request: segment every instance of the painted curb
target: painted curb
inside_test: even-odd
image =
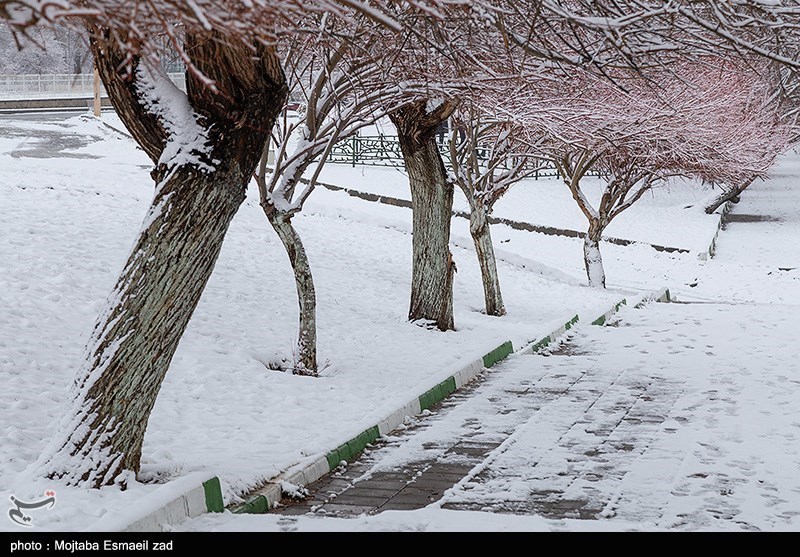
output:
[[[513,343],[509,340],[499,345],[482,356],[462,366],[454,373],[375,425],[326,454],[312,458],[291,468],[271,481],[264,487],[252,493],[245,503],[232,508],[232,512],[237,514],[264,513],[279,503],[283,492],[282,485],[302,486],[315,482],[337,468],[344,461],[352,461],[374,441],[394,430],[404,422],[408,416],[415,416],[439,402],[466,384],[486,369],[490,368],[514,353]],[[670,302],[669,288],[663,288],[653,294],[620,300],[604,313],[589,322],[594,325],[602,325],[623,306],[641,307],[650,301]],[[581,321],[580,316],[576,314],[546,336],[520,349],[518,353],[539,352]]]
[[[340,466],[343,461],[353,461],[373,442],[397,428],[406,421],[407,417],[419,415],[425,410],[440,402],[488,368],[493,366],[514,353],[513,343],[509,340],[500,344],[480,357],[460,365],[456,371],[440,382],[395,411],[375,425],[323,455],[313,457],[291,468],[270,481],[263,487],[252,493],[245,503],[230,509],[235,514],[265,513],[282,500],[284,484],[291,486],[302,486],[315,482]]]
[[[101,531],[144,532],[163,531],[165,526],[178,524],[189,518],[193,518],[211,512],[224,512],[223,495],[219,478],[202,472],[196,472],[160,486],[129,507],[123,517],[106,515],[89,527],[88,531]]]
[[[237,514],[259,514],[267,512],[281,501],[285,488],[303,486],[313,483],[335,469],[344,461],[352,461],[372,443],[400,426],[408,416],[415,416],[439,402],[468,383],[478,375],[515,353],[512,342],[508,340],[500,344],[480,357],[459,365],[457,370],[445,379],[390,414],[384,419],[328,452],[310,457],[268,481],[265,485],[250,494],[247,501],[228,510]],[[209,512],[225,512],[224,501],[219,478],[197,472],[165,485],[144,497],[136,504],[142,511],[133,513],[135,520],[105,517],[92,526],[90,530],[101,531],[148,532],[159,531]],[[668,302],[672,300],[669,289],[663,288],[653,294],[622,299],[594,320],[583,320],[576,314],[541,339],[527,344],[516,353],[538,353],[581,321],[601,326],[623,306],[639,308],[651,301]]]
[[[224,504],[219,477],[214,476],[196,487],[179,496],[169,503],[163,506],[156,511],[126,527],[121,531],[128,532],[138,532],[161,531],[164,525],[173,525],[209,512],[220,513],[224,511]]]

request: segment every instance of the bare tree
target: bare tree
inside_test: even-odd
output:
[[[224,41],[212,32],[187,33],[186,44],[194,65],[216,84],[213,92],[192,74],[187,74],[187,95],[176,88],[163,72],[124,52],[108,31],[95,28],[92,32],[92,49],[100,74],[117,113],[154,164],[155,196],[138,238],[88,344],[85,364],[76,381],[73,407],[47,451],[46,474],[73,483],[97,487],[126,481],[125,471],[138,472],[147,420],[173,355],[216,262],[228,226],[244,199],[246,186],[259,157],[251,145],[262,145],[288,93],[275,51],[263,45],[254,50]]]
[[[294,374],[318,375],[316,331],[316,298],[311,270],[306,251],[291,219],[300,211],[314,189],[319,175],[334,145],[386,114],[399,94],[398,86],[383,82],[382,60],[374,58],[365,35],[370,33],[369,20],[364,19],[348,31],[328,29],[326,33],[333,39],[311,40],[306,36],[293,36],[288,39],[282,51],[283,65],[287,74],[291,97],[302,101],[299,114],[291,118],[285,109],[271,135],[271,142],[266,143],[255,177],[259,189],[262,208],[286,249],[294,273],[299,305],[299,330]],[[320,17],[317,27],[335,26],[335,20]],[[310,170],[310,179],[303,181],[303,175]],[[269,158],[274,149],[274,162],[270,164]]]
[[[409,180],[412,202],[412,281],[409,320],[431,322],[441,331],[454,329],[453,306],[453,285],[455,265],[449,246],[450,226],[453,203],[453,185],[447,178],[446,170],[435,139],[437,129],[450,115],[456,107],[455,101],[447,100],[436,103],[422,99],[409,103],[390,114],[390,118],[395,127]]]
[[[502,296],[488,218],[495,204],[513,185],[530,176],[545,165],[542,159],[529,154],[531,146],[514,138],[520,132],[510,121],[496,118],[467,103],[462,103],[451,118],[452,126],[449,143],[450,156],[448,161],[450,172],[455,182],[465,195],[470,207],[470,232],[474,243],[482,277],[486,315],[503,316],[506,312]]]
[[[800,114],[800,84],[793,69],[773,64],[763,70],[775,85],[774,90],[764,92],[761,98],[755,99],[742,118],[742,125],[750,130],[751,137],[747,139],[749,147],[756,151],[760,150],[761,162],[757,171],[734,176],[722,181],[713,177],[704,177],[707,181],[719,187],[720,193],[704,203],[704,211],[709,214],[713,213],[727,202],[737,203],[742,193],[764,174],[765,168],[771,164],[776,156],[798,142],[800,135],[798,128],[798,118]]]
[[[633,204],[657,182],[674,175],[693,176],[712,183],[741,184],[763,175],[777,156],[786,149],[791,127],[782,123],[774,97],[775,82],[769,73],[759,73],[753,66],[713,57],[705,60],[676,64],[668,71],[655,69],[646,76],[617,72],[612,81],[586,73],[572,72],[567,81],[549,80],[538,88],[531,86],[527,97],[517,92],[518,110],[513,111],[523,126],[533,129],[536,141],[543,135],[549,140],[538,148],[550,157],[589,224],[584,243],[584,260],[590,286],[605,287],[605,276],[599,246],[603,231],[613,219]],[[580,184],[591,168],[599,171],[606,182],[597,208],[590,203]]]

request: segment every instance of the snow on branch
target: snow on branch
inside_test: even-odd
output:
[[[488,213],[496,201],[515,184],[545,167],[545,160],[537,156],[529,144],[517,139],[521,130],[512,121],[495,118],[483,112],[465,98],[451,116],[449,169],[450,177],[463,191],[472,205],[473,201]]]
[[[401,88],[386,70],[383,55],[391,54],[388,50],[375,48],[378,41],[383,41],[382,28],[376,28],[369,17],[364,16],[356,28],[346,28],[338,18],[327,16],[318,17],[315,26],[324,30],[328,35],[341,37],[337,43],[327,40],[309,41],[307,37],[289,35],[278,43],[290,91],[290,101],[299,105],[297,112],[285,111],[273,130],[269,147],[265,149],[256,177],[264,206],[291,214],[298,211],[315,187],[316,181],[334,145],[385,115],[398,106],[414,87],[411,83]],[[360,37],[358,43],[349,39],[349,31],[355,31]],[[267,160],[271,148],[275,150],[271,167]],[[310,169],[310,180],[302,178]]]
[[[497,93],[485,102],[494,109],[520,124],[533,141],[546,135],[552,158],[560,158],[563,151],[592,152],[597,159],[594,165],[606,170],[632,164],[655,171],[693,175],[714,183],[736,182],[744,176],[764,175],[776,156],[787,149],[795,124],[781,115],[781,104],[775,100],[778,85],[776,75],[767,65],[746,64],[708,56],[705,60],[677,63],[668,69],[655,69],[645,74],[617,70],[611,80],[578,70],[559,74],[557,78],[514,85],[509,94]]]
[[[139,66],[136,71],[137,83],[143,105],[159,119],[167,133],[167,139],[158,164],[162,164],[169,168],[175,168],[182,165],[191,164],[202,170],[212,172],[215,168],[208,163],[211,151],[208,141],[208,131],[199,121],[199,117],[193,109],[186,94],[175,85],[161,68]]]

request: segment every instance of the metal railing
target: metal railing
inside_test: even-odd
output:
[[[40,74],[0,75],[0,99],[26,100],[31,99],[62,98],[89,98],[93,96],[94,79],[92,73],[84,74]],[[185,90],[185,75],[181,73],[169,73],[169,77],[180,89]],[[105,91],[101,83],[101,95],[106,96]]]
[[[378,166],[393,166],[402,167],[404,163],[397,136],[389,135],[380,135],[376,136],[351,136],[337,143],[333,148],[329,156],[328,162],[332,163],[349,164],[353,166],[359,165]],[[545,178],[557,178],[556,168],[544,168],[535,172],[532,177],[536,179]],[[450,153],[447,143],[437,143],[441,154],[446,164],[450,162]]]

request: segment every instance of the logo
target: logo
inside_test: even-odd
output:
[[[13,508],[8,511],[8,516],[11,521],[21,526],[32,527],[32,517],[27,515],[24,511],[29,511],[46,507],[50,509],[56,504],[56,493],[52,490],[47,490],[44,494],[45,498],[38,501],[30,502],[26,502],[18,499],[12,495],[10,497],[11,502],[17,508]]]

